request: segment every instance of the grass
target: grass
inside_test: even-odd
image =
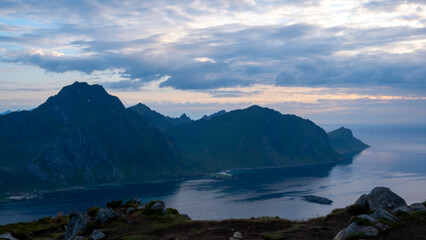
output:
[[[229,238],[234,231],[242,231],[247,236],[261,236],[265,239],[331,239],[334,235],[333,231],[337,232],[348,225],[348,221],[357,223],[362,226],[374,226],[374,223],[366,219],[355,217],[351,212],[360,210],[348,207],[343,209],[335,209],[328,216],[315,218],[305,221],[292,221],[275,217],[261,217],[246,219],[231,219],[220,221],[193,221],[180,214],[178,210],[169,208],[165,214],[161,210],[155,211],[150,209],[157,201],[152,201],[142,209],[137,209],[126,217],[120,217],[104,223],[94,222],[94,217],[99,208],[93,207],[87,209],[93,219],[87,226],[84,232],[78,233],[87,239],[94,229],[102,229],[109,239],[123,239],[130,240],[145,239],[149,240],[172,236],[179,239],[217,239],[221,237]],[[0,234],[10,232],[15,237],[19,239],[63,239],[68,217],[59,216],[55,218],[46,217],[34,222],[13,224],[0,227]],[[408,226],[425,227],[426,212],[411,212],[410,215],[398,217],[400,222],[393,222],[381,219],[379,220],[397,231],[402,231]],[[124,205],[133,206],[134,202],[127,204],[119,204],[117,211],[126,212]],[[361,239],[366,237],[359,234],[353,234],[346,239]],[[321,227],[320,231],[312,227]],[[127,222],[130,218],[132,223]]]
[[[42,234],[46,232],[55,231],[59,229],[63,229],[68,222],[68,217],[61,216],[56,218],[46,217],[42,218],[37,221],[22,223],[18,223],[0,226],[0,234],[11,232],[10,233],[14,236],[19,239],[26,239],[29,237],[29,233],[36,234]]]
[[[345,240],[353,240],[364,239],[365,237],[365,235],[361,233],[354,233],[356,234],[351,234],[346,237]]]
[[[360,218],[356,216],[352,216],[350,220],[350,223],[355,222],[359,225],[362,226],[375,226],[375,224],[369,220],[368,219]]]
[[[275,232],[266,234],[263,236],[265,240],[278,240],[283,238],[284,236],[284,231],[279,231]]]

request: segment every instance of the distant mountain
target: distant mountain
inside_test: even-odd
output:
[[[104,183],[120,181],[131,181],[159,179],[181,176],[185,173],[185,169],[180,160],[180,153],[170,139],[166,135],[155,128],[151,127],[145,119],[131,110],[126,109],[118,98],[110,95],[99,85],[92,85],[77,82],[69,86],[64,87],[60,92],[32,111],[14,112],[0,117],[0,190],[11,188],[16,191],[20,189],[59,187]]]
[[[274,110],[257,106],[229,112],[221,111],[196,121],[192,120],[184,114],[179,118],[166,117],[142,104],[126,109],[118,98],[108,94],[102,86],[76,82],[74,84],[64,87],[58,94],[49,98],[45,103],[30,111],[13,112],[0,116],[0,195],[7,191],[26,191],[34,189],[50,189],[106,183],[157,180],[210,173],[222,169],[306,165],[340,162],[345,156],[359,152],[368,146],[354,137],[349,129],[341,128],[328,134],[312,122],[293,115],[284,115]]]
[[[127,108],[137,113],[142,116],[148,121],[151,126],[156,127],[162,130],[165,130],[173,126],[181,124],[188,123],[192,122],[192,121],[186,114],[182,114],[179,118],[173,118],[166,116],[163,115],[153,110],[152,110],[147,106],[141,103],[138,103],[137,105]]]
[[[333,150],[326,132],[312,122],[293,115],[284,115],[274,110],[257,106],[252,106],[246,109],[233,111],[208,119],[202,119],[188,124],[180,125],[170,128],[167,132],[173,139],[189,163],[199,166],[205,169],[214,170],[234,168],[251,168],[256,167],[301,165],[337,162],[343,158],[340,154]]]
[[[202,119],[207,120],[208,120],[214,117],[223,115],[227,113],[225,110],[220,110],[222,111],[219,111],[208,116],[206,115],[203,116]]]
[[[8,110],[7,111],[0,113],[0,115],[5,115],[10,113],[13,111]]]
[[[330,132],[328,134],[330,141],[334,149],[341,154],[345,155],[346,156],[350,156],[356,154],[369,147],[369,146],[358,139],[354,137],[351,130],[343,127],[340,127],[340,128]]]

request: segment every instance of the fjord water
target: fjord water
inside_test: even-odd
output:
[[[301,167],[236,170],[223,172],[221,178],[210,178],[149,183],[105,186],[101,187],[42,193],[40,199],[0,202],[0,224],[34,220],[47,216],[53,216],[60,212],[66,214],[73,210],[85,210],[91,206],[105,206],[106,202],[118,199],[127,200],[136,197],[145,202],[154,199],[162,199],[168,207],[176,208],[182,213],[186,213],[194,219],[211,219],[244,218],[264,216],[277,216],[290,219],[305,219],[328,214],[332,209],[346,206],[353,203],[361,194],[369,192],[374,186],[386,186],[404,198],[408,204],[415,202],[422,202],[426,200],[426,126],[348,126],[353,132],[355,136],[371,146],[352,159],[338,165],[328,165]],[[330,206],[307,202],[300,198],[306,195],[312,195],[329,198],[334,201]],[[333,130],[340,126],[322,126],[327,131]]]

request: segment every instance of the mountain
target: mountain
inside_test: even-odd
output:
[[[12,112],[13,111],[8,110],[7,111],[0,113],[0,115],[6,115]]]
[[[172,138],[182,152],[189,164],[194,164],[210,171],[233,168],[247,168],[260,167],[301,165],[337,162],[343,158],[340,154],[333,150],[326,132],[312,122],[293,115],[284,115],[274,110],[257,106],[252,106],[242,110],[236,110],[208,119],[203,119],[190,123],[172,127],[167,132]]]
[[[114,182],[119,181],[133,181],[159,179],[182,176],[186,170],[180,160],[180,153],[168,136],[151,126],[144,118],[132,111],[125,108],[118,98],[110,95],[100,86],[77,82],[69,86],[64,87],[60,92],[32,111],[14,112],[0,117],[0,191],[12,187],[15,191],[23,189],[63,187]]]
[[[326,134],[328,134],[330,141],[334,149],[338,152],[343,155],[348,156],[354,155],[369,147],[369,146],[358,139],[354,137],[351,130],[343,127],[340,127],[340,128],[330,132]]]
[[[152,110],[147,106],[141,103],[139,103],[136,105],[128,108],[128,109],[133,111],[144,117],[149,123],[151,126],[156,127],[162,130],[165,130],[173,126],[181,124],[188,123],[192,122],[192,121],[186,114],[182,114],[179,118],[173,118],[165,116],[153,110]]]
[[[207,120],[208,120],[214,117],[223,115],[227,113],[225,110],[220,110],[222,111],[219,111],[208,116],[206,115],[203,116],[202,119]]]

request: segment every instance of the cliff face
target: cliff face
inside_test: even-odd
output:
[[[303,165],[335,162],[341,160],[342,156],[333,150],[325,131],[312,122],[293,115],[284,115],[274,110],[257,106],[253,106],[246,109],[233,111],[216,116],[210,119],[202,119],[189,124],[175,126],[167,131],[181,150],[185,158],[189,160],[190,164],[194,164],[206,169],[217,169],[255,167]]]
[[[16,174],[32,175],[35,180],[45,186],[69,186],[101,183],[122,180],[130,181],[176,177],[184,174],[184,168],[180,161],[180,156],[179,152],[167,136],[149,125],[145,119],[137,114],[125,108],[119,99],[110,95],[99,85],[91,85],[77,82],[69,86],[65,87],[55,96],[51,97],[42,105],[32,111],[13,113],[0,117],[0,141],[1,171],[7,171],[10,176]],[[28,181],[22,187],[29,188],[32,181]],[[5,183],[11,179],[4,179]]]

